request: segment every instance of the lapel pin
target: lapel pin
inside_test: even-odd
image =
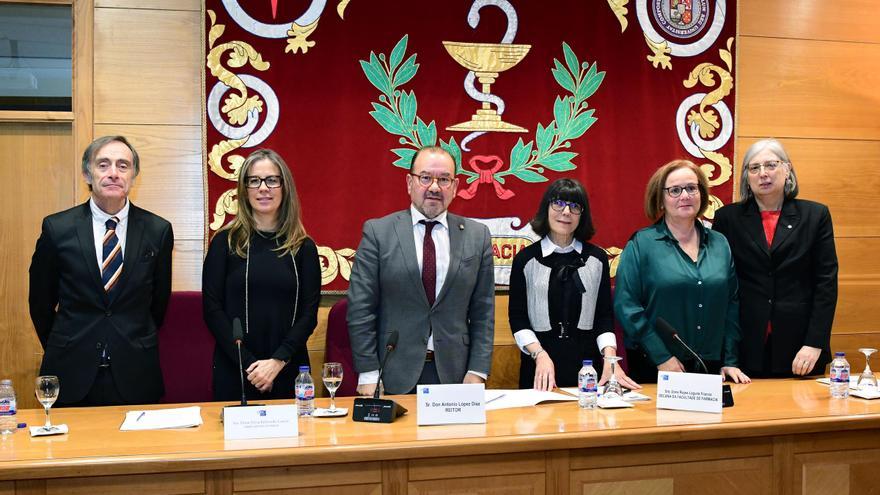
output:
[[[463,224],[459,224],[459,230],[463,230],[462,231],[464,230],[464,226]]]
[[[787,226],[788,229],[792,229],[792,225],[790,224],[788,225]]]

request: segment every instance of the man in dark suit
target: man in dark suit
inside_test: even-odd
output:
[[[30,268],[30,315],[44,351],[40,374],[58,376],[61,384],[58,403],[62,405],[91,406],[158,402],[164,391],[159,361],[157,331],[163,320],[170,295],[173,233],[169,222],[132,204],[127,197],[140,170],[137,152],[123,136],[105,136],[94,141],[83,153],[82,172],[91,192],[90,201],[44,218]]]
[[[417,383],[483,383],[490,372],[494,334],[494,270],[490,233],[485,225],[446,212],[456,193],[455,163],[449,153],[437,146],[420,149],[415,155],[406,181],[411,200],[410,208],[365,223],[350,280],[347,317],[355,368],[360,374],[358,392],[370,396],[377,386],[379,365],[385,351],[385,344],[393,331],[399,331],[398,348],[388,362],[383,377],[385,391],[396,394],[412,392]]]

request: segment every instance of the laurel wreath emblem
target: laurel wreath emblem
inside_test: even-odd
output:
[[[521,137],[511,150],[508,169],[494,173],[494,179],[503,184],[509,175],[528,183],[546,182],[548,178],[544,175],[546,171],[563,172],[577,168],[573,161],[579,154],[569,151],[571,141],[580,138],[597,120],[587,101],[599,88],[606,73],[598,70],[597,63],[581,62],[567,43],[562,42],[565,65],[556,58],[551,72],[556,82],[569,93],[565,96],[557,95],[553,105],[553,120],[545,126],[539,123],[533,140],[525,142]],[[415,77],[419,68],[415,53],[406,58],[408,35],[404,35],[388,55],[371,52],[368,60],[360,60],[361,67],[369,82],[381,92],[377,102],[372,102],[373,111],[369,113],[384,130],[399,137],[399,143],[406,147],[391,149],[398,157],[392,164],[398,167],[409,169],[412,158],[418,148],[437,145],[437,126],[434,120],[427,124],[417,115],[418,103],[415,93],[401,88]],[[456,163],[456,175],[465,175],[467,184],[479,179],[479,174],[462,167],[461,148],[452,136],[448,142],[440,138],[440,146],[451,154]]]

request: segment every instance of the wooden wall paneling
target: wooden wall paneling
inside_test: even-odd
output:
[[[0,224],[4,233],[0,255],[0,320],[0,376],[13,379],[20,408],[38,407],[32,392],[34,379],[37,374],[42,357],[42,349],[30,319],[28,307],[28,271],[43,217],[68,208],[73,204],[75,176],[69,162],[73,141],[70,123],[2,123],[0,127],[0,149],[7,150],[7,164],[0,168],[0,182],[8,185],[8,193],[0,196]]]
[[[94,9],[93,0],[77,0],[73,5],[73,63],[72,104],[74,117],[73,126],[73,148],[70,155],[70,166],[77,170],[81,169],[81,155],[93,138],[94,106]],[[79,179],[75,177],[72,185],[75,193],[74,199],[84,198],[88,192],[87,186]]]
[[[99,8],[149,9],[162,10],[193,11],[199,12],[202,4],[202,0],[95,0],[95,6]]]
[[[94,126],[96,136],[123,134],[138,151],[141,165],[141,170],[130,196],[134,203],[163,217],[173,224],[175,239],[203,240],[204,234],[204,193],[201,157],[201,126],[98,124]]]
[[[880,299],[880,275],[876,275],[876,279],[862,281],[845,278],[839,279],[838,294],[838,300],[833,327],[835,333],[853,333],[880,332],[880,324],[872,310]]]
[[[845,352],[853,375],[860,373],[863,369],[865,364],[864,356],[857,351],[860,348],[866,347],[880,349],[880,328],[876,328],[872,331],[859,333],[847,333],[833,332],[831,339],[831,348],[832,352]],[[876,370],[880,368],[880,363],[875,355],[872,359],[872,368]]]
[[[200,12],[120,9],[114,8],[97,8],[95,12],[94,52],[95,100],[95,123],[104,123],[201,125],[201,72],[203,68],[200,35],[202,20]]]
[[[867,237],[835,238],[836,250],[839,262],[839,275],[841,280],[862,281],[871,281],[877,279],[880,274],[880,256],[876,256],[880,250],[880,237]]]
[[[175,240],[173,252],[172,269],[172,291],[201,291],[201,278],[204,254],[203,241],[200,239],[179,239],[175,230]]]
[[[875,199],[880,188],[880,169],[877,165],[880,154],[880,141],[788,138],[781,140],[791,158],[799,183],[799,198],[817,201],[827,205],[833,217],[835,235],[839,237],[880,236],[880,209],[875,208]],[[739,182],[742,156],[752,143],[767,136],[741,137],[737,140],[738,155],[735,170],[735,180]]]
[[[864,14],[874,11],[876,4],[875,0],[849,0],[835,3],[833,8],[828,8],[828,4],[821,1],[809,0],[775,0],[771,2],[760,0],[740,0],[737,4],[739,19],[739,35],[790,38],[812,40],[832,40],[880,43],[880,33],[876,19]]]
[[[880,45],[874,44],[801,40],[740,36],[739,41],[737,71],[737,114],[738,136],[807,137],[849,139],[880,139],[880,97],[874,89],[880,84]]]

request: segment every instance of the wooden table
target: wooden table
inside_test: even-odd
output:
[[[486,425],[416,427],[414,397],[396,398],[412,412],[391,425],[354,423],[348,418],[302,418],[299,438],[265,441],[224,442],[218,404],[201,403],[204,426],[187,430],[132,432],[118,431],[126,408],[56,409],[52,421],[69,425],[71,432],[64,436],[31,438],[22,430],[0,442],[0,495],[49,493],[113,495],[268,493],[373,494],[424,493],[656,493],[660,494],[875,493],[880,487],[874,480],[880,469],[880,401],[830,400],[828,389],[811,380],[767,380],[733,387],[736,405],[719,415],[656,410],[653,401],[622,410],[580,410],[574,402],[488,412]],[[25,410],[18,416],[30,425],[43,424],[42,410]],[[351,399],[339,399],[338,404],[350,408]],[[647,386],[644,392],[654,397],[654,386]]]

